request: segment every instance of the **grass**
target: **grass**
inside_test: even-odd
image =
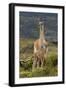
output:
[[[33,70],[32,71],[33,58],[34,60],[33,53],[33,44],[34,40],[32,39],[20,39],[20,60],[23,60],[21,61],[20,61],[20,65],[19,72],[20,76],[19,74],[20,78],[24,78],[27,77],[25,78],[29,77],[27,78],[32,77],[42,77],[46,76],[44,77],[49,76],[57,76],[58,74],[58,67],[57,69],[58,64],[57,49],[57,45],[53,44],[54,43],[49,43],[48,47],[49,49],[47,58],[45,64],[43,68],[36,68]]]

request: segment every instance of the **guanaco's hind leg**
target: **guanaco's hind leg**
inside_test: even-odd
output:
[[[37,67],[38,69],[40,65],[40,61],[38,57],[37,59]]]
[[[41,68],[43,68],[44,64],[44,58],[41,58]]]

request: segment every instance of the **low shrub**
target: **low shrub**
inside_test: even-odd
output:
[[[58,64],[58,60],[57,53],[53,52],[51,52],[49,53],[43,68],[39,67],[41,68],[36,68],[33,70],[32,71],[32,66],[34,58],[33,58],[32,54],[28,56],[28,55],[23,56],[23,57],[25,60],[21,62],[20,63],[20,75],[21,79],[23,77],[40,77],[44,76],[42,77],[46,76],[44,77],[49,76],[57,76],[58,74],[58,66],[57,68]]]
[[[53,53],[51,53],[47,58],[46,63],[47,67],[49,65],[50,66],[54,66],[54,67],[58,65],[58,59],[57,54]]]

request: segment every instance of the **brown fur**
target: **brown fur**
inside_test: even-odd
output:
[[[46,40],[45,41],[45,37],[44,33],[45,35],[44,29],[44,25],[43,27],[42,23],[40,23],[40,35],[39,39],[37,39],[34,43],[34,55],[33,68],[41,66],[39,67],[43,67],[45,61],[47,56],[47,49],[48,51],[47,46],[48,44]],[[45,49],[44,47],[45,45]]]
[[[47,47],[48,43],[44,43],[46,46],[46,48],[41,48],[41,40],[39,39],[34,42],[34,46],[35,46],[37,51],[35,52],[34,50],[34,57],[33,66],[33,70],[36,66],[38,68],[39,67],[43,67],[45,64],[46,59],[47,55],[48,49]],[[46,41],[45,40],[45,42],[46,42]]]

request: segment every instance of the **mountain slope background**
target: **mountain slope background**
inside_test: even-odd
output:
[[[45,26],[45,32],[46,30],[45,37],[47,40],[57,42],[57,37],[58,27],[58,23],[57,19],[58,21],[58,17],[57,13],[43,13],[29,12],[20,12],[19,15],[20,25],[19,23],[20,27],[19,26],[20,30],[20,38],[36,38],[34,39],[39,38],[39,31],[40,33],[39,26],[39,21],[43,21]]]

